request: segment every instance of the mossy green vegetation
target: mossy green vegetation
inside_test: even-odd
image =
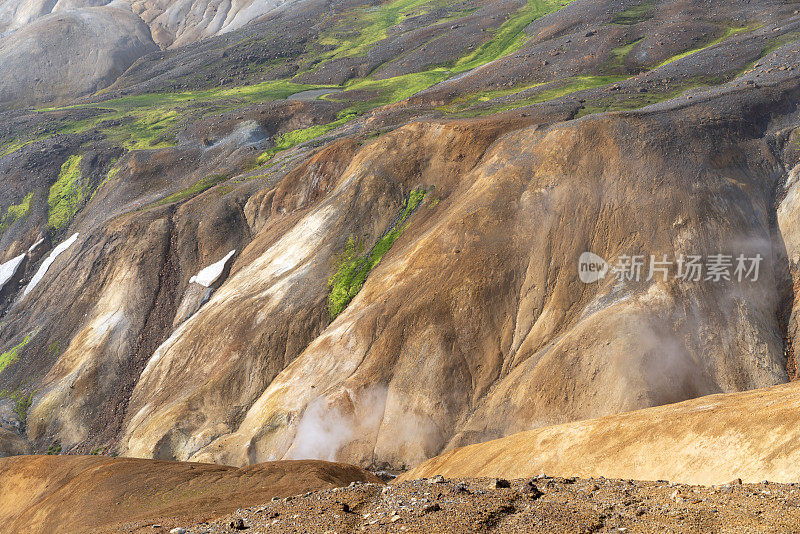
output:
[[[581,76],[544,84],[536,84],[519,88],[515,91],[504,90],[496,91],[485,91],[466,97],[455,104],[438,108],[442,111],[464,117],[472,117],[492,114],[552,100],[590,89],[615,83],[627,78],[627,76],[615,76]],[[542,90],[528,97],[506,102],[501,102],[491,105],[474,109],[465,109],[477,103],[490,102],[498,97],[507,96],[539,86],[544,86]]]
[[[365,253],[363,244],[353,237],[349,238],[344,252],[338,260],[335,273],[329,280],[330,293],[328,299],[328,306],[331,319],[335,319],[346,307],[362,288],[371,270],[380,263],[382,258],[400,236],[408,224],[408,219],[420,205],[427,193],[424,189],[414,189],[404,201],[403,208],[397,220],[392,226],[375,244],[370,250]]]
[[[27,419],[27,413],[32,403],[34,392],[32,391],[28,393],[22,390],[12,390],[4,389],[0,391],[0,399],[7,398],[14,401],[14,405],[13,412],[24,426]]]
[[[627,25],[634,25],[648,20],[654,16],[654,11],[656,3],[656,0],[644,0],[638,5],[629,7],[616,15],[612,21],[614,24]]]
[[[507,19],[494,33],[492,39],[480,46],[473,52],[457,61],[452,70],[456,72],[462,72],[479,66],[519,50],[529,40],[529,36],[524,31],[526,27],[534,21],[544,16],[557,11],[575,0],[528,0],[526,5]]]
[[[38,110],[42,112],[76,109],[96,111],[91,117],[78,120],[66,117],[57,122],[53,132],[59,134],[80,133],[96,130],[118,145],[128,150],[157,149],[176,145],[175,135],[180,122],[200,119],[204,116],[224,112],[259,103],[283,99],[301,91],[331,87],[296,83],[286,80],[274,80],[248,86],[170,93],[153,93],[123,97],[93,104],[83,104],[59,108],[49,108]],[[16,141],[3,150],[14,151],[31,141]]]
[[[61,443],[58,441],[54,441],[48,448],[46,452],[46,455],[57,455],[61,453],[62,449]]]
[[[436,68],[425,71],[378,80],[368,78],[356,80],[346,84],[344,92],[330,95],[325,98],[336,101],[346,100],[349,91],[370,91],[376,93],[376,97],[365,102],[353,104],[345,113],[361,113],[380,106],[396,103],[406,99],[421,91],[445,80],[451,76],[452,72],[443,68]]]
[[[311,66],[318,65],[328,60],[365,55],[375,44],[387,37],[387,30],[395,26],[414,13],[421,6],[427,3],[427,0],[395,0],[372,8],[354,10],[341,18],[335,26],[326,32],[319,40],[319,45],[330,49],[326,52],[316,54]]]
[[[269,161],[276,153],[314,139],[360,115],[380,106],[401,101],[458,73],[493,60],[518,49],[529,39],[523,29],[535,19],[557,10],[574,0],[528,0],[525,6],[513,14],[493,33],[488,41],[453,64],[381,80],[370,78],[352,80],[343,86],[304,84],[285,79],[273,80],[253,85],[168,93],[153,93],[110,99],[103,102],[37,110],[42,112],[63,111],[72,109],[93,110],[93,114],[77,119],[68,114],[56,119],[51,134],[65,134],[95,131],[127,150],[162,148],[174,145],[180,125],[211,115],[259,103],[283,99],[295,93],[313,89],[343,89],[339,96],[329,94],[328,99],[348,102],[348,106],[334,122],[282,134],[276,141],[275,147],[258,157],[259,165]],[[410,17],[434,12],[441,13],[437,22],[445,21],[473,10],[451,0],[393,0],[373,7],[359,7],[338,17],[335,24],[323,30],[321,38],[313,43],[300,61],[299,76],[329,60],[365,55],[375,44],[388,37],[391,29]],[[10,153],[37,139],[16,139],[0,149],[0,154]],[[353,91],[375,92],[372,99],[349,98]],[[53,222],[64,224],[64,217]]]
[[[0,354],[0,374],[5,370],[5,368],[19,360],[22,351],[26,345],[30,342],[32,335],[29,334],[17,345],[7,351]]]
[[[15,204],[8,207],[5,214],[0,221],[0,234],[15,222],[25,217],[29,214],[34,193],[30,191],[19,204]]]
[[[329,123],[291,131],[279,135],[276,139],[275,145],[259,155],[256,160],[256,165],[262,165],[269,161],[278,153],[296,146],[310,141],[321,136],[339,126],[351,120],[357,116],[355,112],[348,111],[339,114],[337,120]]]
[[[723,35],[711,41],[704,45],[684,52],[671,57],[653,68],[659,68],[684,58],[705,50],[719,44],[732,36],[744,32],[751,31],[757,27],[755,26],[747,26],[743,27],[728,27]]]
[[[89,189],[82,176],[80,168],[83,155],[73,155],[63,164],[56,182],[50,188],[48,199],[48,227],[57,231],[65,228],[86,199],[88,195]]]
[[[40,137],[35,137],[35,138],[24,140],[15,139],[0,146],[0,159],[14,152],[35,141],[40,139]]]
[[[187,188],[168,196],[152,205],[156,206],[169,204],[187,199],[205,191],[217,184],[227,179],[230,175],[222,174],[216,174],[204,178]]]
[[[626,73],[625,64],[626,59],[630,54],[635,46],[646,39],[646,37],[642,37],[619,47],[612,49],[609,60],[599,68],[600,72],[604,74],[622,74]]]
[[[111,163],[111,167],[106,174],[105,178],[103,180],[100,185],[95,188],[90,198],[90,202],[99,191],[107,184],[115,179],[120,172],[120,168],[116,166],[116,160]]]

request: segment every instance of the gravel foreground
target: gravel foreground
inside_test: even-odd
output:
[[[348,487],[309,493],[299,496],[273,500],[261,506],[241,510],[213,521],[185,528],[190,534],[243,532],[254,533],[306,533],[391,532],[435,533],[482,532],[631,532],[800,532],[800,484],[743,484],[739,481],[712,487],[672,484],[666,481],[646,482],[625,480],[557,478],[541,475],[535,478],[510,481],[488,478],[447,480],[437,477],[386,486],[368,483],[353,483]]]

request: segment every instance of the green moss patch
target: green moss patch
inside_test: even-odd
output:
[[[370,271],[378,265],[382,258],[400,236],[407,225],[407,220],[425,198],[427,192],[422,189],[414,189],[404,203],[403,208],[396,222],[377,242],[370,250],[364,253],[364,246],[351,236],[348,240],[345,250],[337,263],[336,271],[328,283],[330,290],[328,301],[328,308],[331,319],[335,319],[346,307],[362,288]]]
[[[636,6],[632,6],[617,14],[612,21],[614,24],[627,25],[634,25],[650,19],[654,16],[654,11],[656,3],[656,0],[646,0]]]
[[[700,47],[692,49],[674,56],[666,60],[653,68],[659,68],[712,47],[724,41],[734,35],[747,31],[751,31],[756,28],[752,26],[748,26],[744,27],[734,27],[728,28],[722,36]]]
[[[442,111],[464,117],[471,117],[487,115],[519,108],[556,99],[582,91],[615,83],[627,78],[627,76],[580,76],[554,82],[550,84],[535,84],[531,86],[525,86],[514,91],[503,90],[499,91],[486,91],[471,95],[451,105],[438,108]],[[504,102],[475,109],[464,109],[473,104],[492,100],[496,98],[523,91],[541,85],[552,85],[552,88],[542,90],[531,96],[508,102]]]
[[[21,390],[11,390],[5,389],[0,391],[0,398],[7,398],[15,401],[13,411],[17,416],[23,425],[26,423],[27,417],[27,413],[32,403],[34,392],[27,393]]]
[[[23,341],[9,350],[0,354],[0,374],[5,370],[5,368],[19,360],[21,352],[30,341],[32,336],[29,333],[23,340]]]
[[[1,233],[15,222],[25,217],[29,214],[34,193],[30,191],[24,198],[22,202],[18,204],[9,206],[5,214],[0,221],[0,233]]]
[[[425,4],[428,0],[397,0],[369,9],[357,9],[341,18],[338,24],[326,32],[318,42],[329,51],[317,54],[313,64],[319,64],[329,60],[350,57],[363,56],[377,43],[387,37],[387,30],[413,14],[414,10]]]
[[[462,72],[479,66],[519,50],[528,42],[529,36],[523,31],[527,26],[539,18],[557,11],[575,0],[528,0],[527,4],[513,15],[495,31],[491,40],[478,47],[475,51],[456,62],[453,68],[453,72]]]
[[[625,66],[625,62],[635,46],[646,39],[646,37],[642,37],[625,45],[612,49],[610,59],[599,67],[599,71],[604,74],[623,74],[627,73]]]
[[[219,174],[206,177],[200,180],[186,189],[177,192],[155,203],[150,206],[157,206],[169,204],[187,199],[205,191],[217,184],[227,179],[229,176],[225,174]]]
[[[48,226],[58,231],[65,228],[88,196],[88,187],[82,177],[80,167],[83,155],[73,155],[63,164],[56,182],[51,186],[48,197]]]

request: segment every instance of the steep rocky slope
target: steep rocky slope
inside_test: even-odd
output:
[[[356,467],[340,464],[314,461],[282,462],[252,466],[241,469],[203,464],[187,464],[123,458],[24,456],[0,460],[0,532],[52,532],[89,533],[130,531],[149,532],[167,532],[173,527],[216,518],[240,507],[260,504],[271,499],[348,485],[354,482],[381,483],[376,477]]]
[[[399,468],[417,464],[445,450],[534,428],[671,403],[715,393],[743,391],[787,382],[795,374],[797,202],[798,127],[800,4],[792,2],[617,1],[448,3],[401,0],[368,7],[357,2],[288,7],[242,30],[142,58],[106,91],[66,107],[4,113],[0,158],[0,264],[11,274],[0,290],[0,421],[37,451],[113,451],[123,455],[241,465],[281,458],[320,458]],[[588,250],[613,262],[624,255],[762,255],[758,280],[662,280],[581,283],[577,259]]]

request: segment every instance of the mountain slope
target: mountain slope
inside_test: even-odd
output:
[[[603,477],[648,480],[667,480],[681,483],[711,485],[727,483],[738,478],[751,483],[767,480],[788,483],[796,483],[798,454],[796,423],[793,418],[799,397],[797,384],[788,384],[755,391],[711,396],[666,406],[528,431],[488,442],[453,450],[430,460],[401,476],[402,481],[440,474],[450,478],[487,476],[521,478],[545,473],[558,476]]]
[[[130,459],[90,457],[24,456],[0,460],[0,490],[4,496],[0,509],[0,532],[43,532],[58,530],[76,533],[90,532],[151,531],[167,531],[172,527],[208,520],[233,511],[242,506],[261,504],[275,497],[287,497],[307,492],[345,486],[354,481],[380,483],[378,479],[367,472],[348,465],[314,461],[270,463],[241,469],[203,464],[187,464]]]

